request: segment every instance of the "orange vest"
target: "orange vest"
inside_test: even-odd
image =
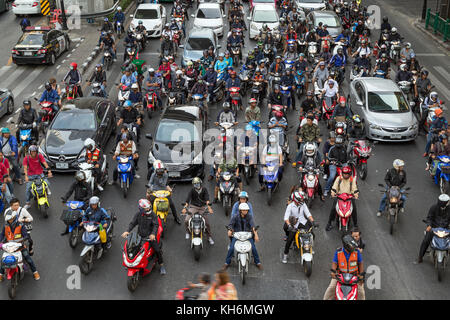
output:
[[[120,146],[121,154],[130,156],[131,154],[132,156],[132,141],[129,141],[127,145],[126,145],[122,142],[121,141]]]
[[[92,153],[90,150],[87,150],[86,155],[88,159],[94,162],[98,162],[99,160],[100,151],[97,147]]]
[[[17,240],[22,238],[22,225],[18,225],[14,230],[14,232],[12,232],[11,227],[8,225],[6,225],[5,228],[5,236],[7,240],[8,241]]]
[[[359,270],[358,265],[358,259],[357,250],[356,250],[350,254],[348,261],[347,260],[343,249],[341,249],[338,253],[337,257],[338,259],[338,268],[341,273],[346,273],[357,274]]]

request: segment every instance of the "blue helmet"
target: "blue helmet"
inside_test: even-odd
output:
[[[132,107],[132,102],[130,100],[126,100],[128,101],[125,101],[124,105],[125,109],[127,107]]]
[[[106,16],[104,19],[105,22],[108,22],[109,20]]]
[[[248,200],[249,196],[248,198],[248,193],[245,191],[241,191],[239,195],[239,198],[247,198]]]

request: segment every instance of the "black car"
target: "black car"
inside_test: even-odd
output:
[[[12,50],[12,59],[15,64],[48,64],[52,65],[55,64],[55,59],[70,49],[70,39],[67,33],[57,30],[52,29],[49,27],[27,27],[15,46]]]
[[[154,139],[149,133],[145,136],[153,141],[148,158],[148,178],[152,171],[153,162],[158,159],[163,162],[168,171],[170,181],[189,181],[196,177],[204,177],[204,171],[203,150],[205,146],[203,139],[203,133],[206,127],[206,122],[205,115],[202,109],[196,106],[177,106],[166,108],[162,115],[157,127]]]
[[[78,159],[84,157],[84,141],[88,138],[92,138],[103,151],[110,136],[114,134],[116,126],[115,107],[111,101],[102,98],[94,97],[85,98],[78,98],[64,104],[50,125],[43,140],[40,145],[39,151],[45,158],[52,170],[57,171],[75,171],[78,169],[77,164]]]

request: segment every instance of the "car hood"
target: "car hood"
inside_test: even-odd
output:
[[[146,29],[147,30],[151,30],[155,29],[155,26],[160,25],[160,26],[158,29],[162,27],[162,19],[160,18],[158,19],[138,19],[140,20],[135,19],[131,22],[135,25],[133,26],[137,26],[139,21],[142,21],[144,26]]]
[[[209,19],[195,18],[194,22],[194,26],[201,27],[208,27],[212,28],[212,27],[216,28],[223,27],[223,22],[222,18],[214,19]]]
[[[46,134],[45,143],[45,153],[53,155],[78,155],[84,146],[84,141],[88,138],[94,139],[96,133],[92,131],[74,131],[54,130],[50,129]]]
[[[398,113],[388,113],[370,112],[370,111],[366,113],[367,119],[369,122],[379,126],[389,128],[393,128],[408,127],[413,125],[418,122],[412,112]]]
[[[189,150],[189,144],[191,145],[190,150],[191,150],[190,154],[184,154],[179,151],[183,149],[178,143],[174,144],[170,144],[156,141],[153,145],[151,152],[155,158],[160,160],[165,163],[190,163],[202,150],[202,142],[192,143],[187,142],[184,148],[185,149]]]
[[[255,25],[258,29],[258,30],[262,29],[263,24],[267,24],[268,28],[271,30],[275,29],[279,27],[279,22],[272,23],[258,22],[251,21],[251,24]]]

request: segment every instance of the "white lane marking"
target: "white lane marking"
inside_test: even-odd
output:
[[[429,74],[429,78],[431,81],[432,85],[433,85],[438,89],[439,93],[443,94],[446,98],[448,100],[450,100],[450,90],[443,84],[433,75],[430,72]]]
[[[73,42],[78,42],[82,41],[81,38],[75,38],[70,40]]]
[[[70,52],[74,52],[76,49],[74,49]]]
[[[153,52],[145,52],[143,53],[139,53],[139,56],[159,56],[160,54],[161,53]],[[123,56],[124,55],[123,51],[122,53],[118,53],[115,55],[119,56]]]
[[[37,67],[23,79],[23,81],[17,85],[15,89],[13,89],[13,93],[14,97],[18,97],[22,92],[25,89],[41,74],[45,67]]]
[[[72,55],[70,54],[68,54],[67,57],[68,58]]]
[[[31,96],[33,97],[36,93],[36,91],[34,91]]]
[[[7,123],[10,123],[13,119],[13,117],[10,117],[7,121]]]
[[[21,109],[17,109],[15,112],[16,115],[19,111],[20,112]]]
[[[77,43],[76,48],[78,48],[80,44],[78,44]]]
[[[416,56],[431,57],[443,57],[448,55],[441,53],[440,53],[416,53]]]
[[[0,78],[2,77],[5,72],[9,71],[12,67],[13,66],[2,66],[4,67],[0,68]]]
[[[42,83],[38,88],[38,89],[42,89],[44,85]]]
[[[0,87],[2,87],[9,88],[14,81],[23,73],[27,71],[25,68],[18,68],[11,74],[9,74],[9,76],[1,81],[0,82]]]
[[[67,60],[63,60],[62,63],[65,63],[66,61]]]
[[[58,69],[62,66],[60,65],[59,65],[55,68]]]
[[[445,78],[448,83],[450,80],[450,73],[446,71],[444,67],[440,66],[433,66],[434,69]]]

